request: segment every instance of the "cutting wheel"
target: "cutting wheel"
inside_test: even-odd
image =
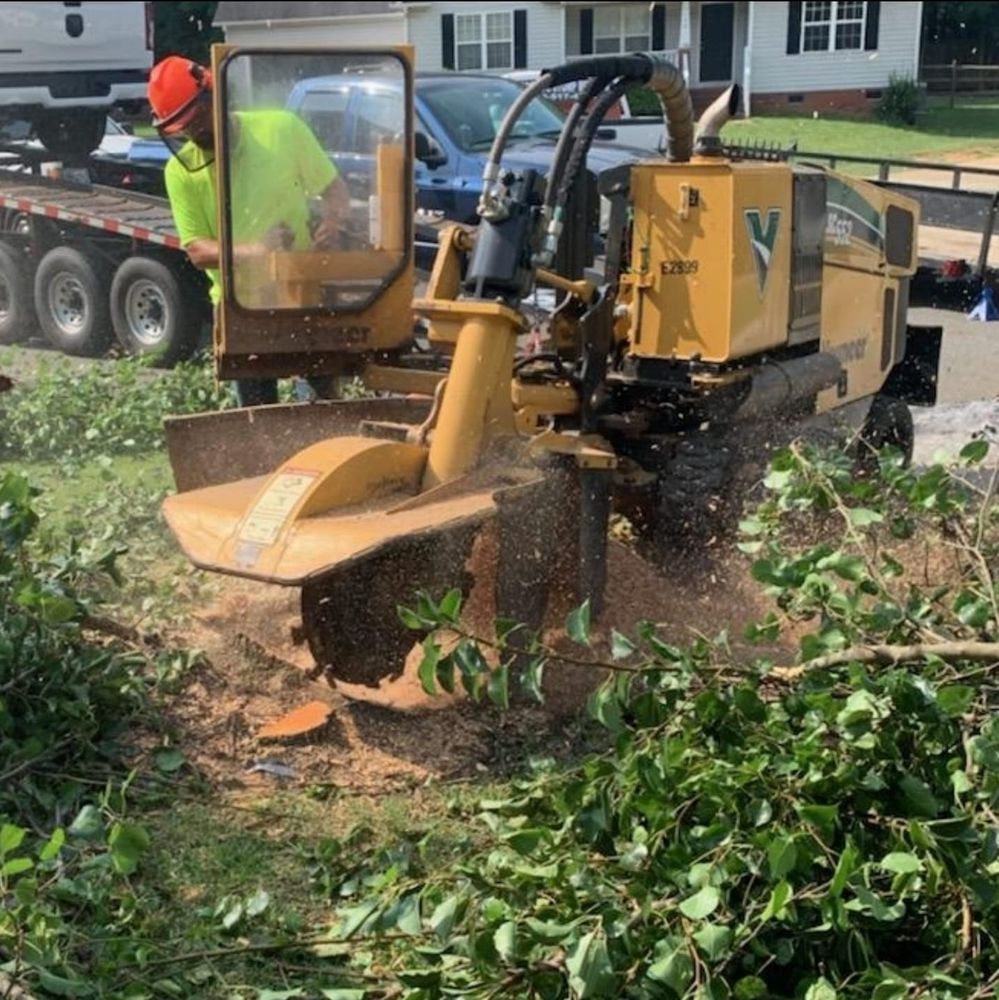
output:
[[[421,636],[401,624],[398,607],[415,607],[417,592],[423,590],[436,600],[455,587],[467,594],[471,586],[466,564],[476,531],[466,528],[415,543],[402,543],[342,571],[306,585],[302,593],[302,613],[304,633],[313,657],[329,679],[374,687],[403,673],[406,656]]]

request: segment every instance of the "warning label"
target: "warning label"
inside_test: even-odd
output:
[[[319,473],[311,470],[285,470],[276,476],[265,492],[261,495],[246,518],[239,536],[241,540],[269,546],[277,540],[288,518],[301,499],[313,485]]]

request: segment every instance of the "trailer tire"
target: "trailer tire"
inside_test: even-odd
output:
[[[35,324],[34,308],[28,262],[16,249],[0,244],[0,344],[12,344],[28,339],[33,331]]]
[[[104,138],[107,114],[105,110],[82,110],[77,108],[70,111],[45,111],[38,114],[34,121],[35,133],[46,150],[60,158],[85,158],[100,146]]]
[[[190,356],[197,346],[201,325],[198,293],[187,285],[178,273],[162,261],[148,257],[136,256],[126,259],[119,267],[111,284],[110,303],[111,317],[115,335],[126,352],[132,355],[152,356],[160,366],[168,367]]]
[[[102,261],[75,248],[62,246],[52,249],[40,261],[34,280],[34,297],[39,326],[48,342],[65,354],[95,358],[104,353],[110,341],[111,330],[108,303],[108,274]]]

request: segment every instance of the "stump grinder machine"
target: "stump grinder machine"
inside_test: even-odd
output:
[[[546,71],[508,108],[469,108],[465,148],[490,148],[476,226],[441,224],[433,269],[418,296],[414,254],[414,173],[440,161],[415,120],[411,49],[327,51],[218,47],[213,52],[222,297],[215,327],[215,366],[220,378],[330,374],[365,386],[362,398],[283,404],[170,419],[166,432],[178,492],[164,502],[166,520],[190,561],[203,569],[300,589],[304,635],[319,667],[334,679],[374,686],[400,672],[413,639],[396,614],[421,589],[438,594],[468,583],[466,568],[475,542],[489,532],[495,566],[490,592],[497,616],[539,627],[550,601],[589,602],[598,616],[605,585],[609,517],[627,509],[652,539],[707,516],[707,496],[723,488],[743,449],[836,415],[874,442],[912,449],[909,403],[933,404],[941,331],[907,327],[907,287],[917,263],[918,206],[876,184],[721,143],[720,128],[740,104],[733,86],[696,121],[682,72],[656,54],[587,57]],[[243,175],[239,117],[261,109],[286,108],[305,79],[311,104],[298,109],[351,187],[350,211],[334,248],[294,245],[246,254],[260,198]],[[592,240],[596,198],[586,156],[606,110],[638,84],[659,95],[668,142],[666,155],[614,169],[596,178],[607,222],[601,256],[565,253],[564,241]],[[503,165],[521,141],[521,125],[547,88],[585,80],[544,175]],[[526,353],[526,303],[539,285],[556,290],[548,353]]]

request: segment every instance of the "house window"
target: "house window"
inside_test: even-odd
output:
[[[651,17],[648,5],[608,5],[595,7],[593,15],[593,51],[598,54],[641,51],[648,51],[652,49],[651,28]]]
[[[860,50],[863,46],[866,7],[864,0],[806,0],[803,13],[801,51]]]
[[[459,14],[455,15],[455,33],[457,70],[507,70],[513,68],[513,16],[511,11],[485,13]]]

